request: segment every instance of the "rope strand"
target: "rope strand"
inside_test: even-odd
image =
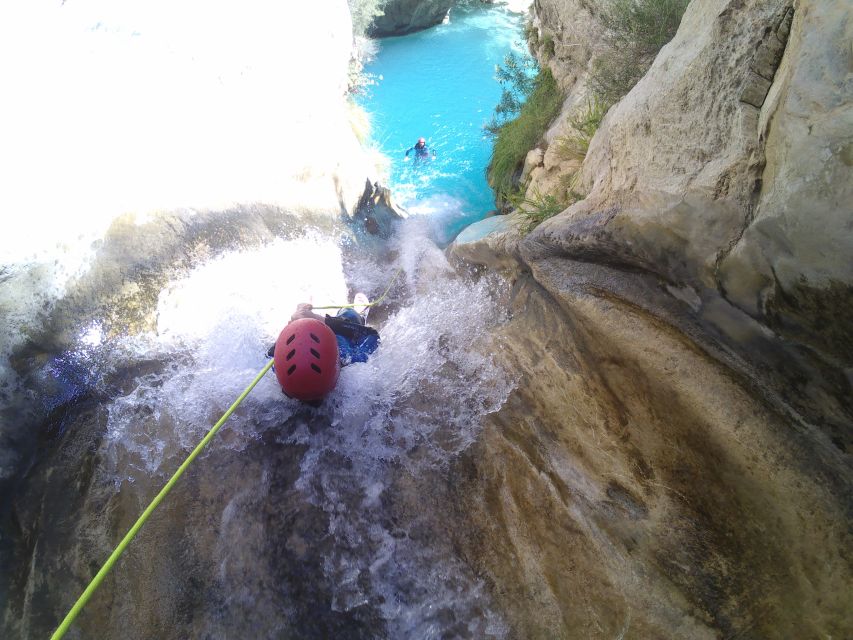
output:
[[[371,307],[378,304],[384,300],[399,275],[404,270],[401,266],[395,273],[384,293],[379,298],[372,302],[364,305],[349,304],[339,305],[312,306],[312,309],[318,309],[353,308],[357,306],[362,307]]]
[[[171,490],[185,471],[211,440],[226,421],[273,365],[273,360],[270,360],[258,374],[252,382],[229,408],[220,419],[208,432],[177,470],[166,484],[143,512],[121,541],[72,607],[52,636],[50,640],[58,640],[63,637],[74,620],[103,581],[116,562],[153,512]]]

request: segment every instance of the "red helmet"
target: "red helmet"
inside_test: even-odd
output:
[[[281,332],[276,342],[274,354],[275,374],[285,394],[295,399],[309,402],[321,399],[335,388],[340,370],[339,352],[336,337],[332,330],[318,319],[306,318],[290,322]]]

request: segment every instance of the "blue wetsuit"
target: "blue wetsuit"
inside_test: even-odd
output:
[[[337,316],[325,316],[325,323],[335,333],[339,349],[341,367],[357,362],[366,362],[368,358],[379,346],[380,338],[376,330],[353,319],[361,317],[354,310],[346,309]]]
[[[325,315],[325,323],[335,334],[338,345],[340,362],[342,367],[357,362],[366,362],[371,354],[378,348],[380,341],[379,333],[374,329],[363,324],[364,318],[352,309],[345,309],[340,311],[338,316]],[[268,349],[267,357],[274,357],[275,344]]]
[[[415,158],[419,160],[428,159],[429,157],[429,151],[427,145],[420,146],[416,145],[410,148],[406,151],[405,156],[408,157],[410,152],[414,150],[415,152]]]

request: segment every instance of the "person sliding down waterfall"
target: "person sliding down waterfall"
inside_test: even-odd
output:
[[[407,150],[405,156],[407,159],[411,151],[415,152],[414,158],[416,164],[417,163],[430,160],[430,151],[428,148],[424,137],[420,137],[415,145]],[[434,150],[432,150],[432,158],[436,155]]]
[[[283,392],[289,397],[316,405],[336,386],[340,368],[356,362],[366,362],[368,358],[379,346],[380,338],[376,330],[366,325],[370,302],[364,293],[356,293],[352,307],[339,310],[336,316],[323,317],[313,312],[311,303],[300,303],[274,345],[267,354],[275,359],[274,370]]]

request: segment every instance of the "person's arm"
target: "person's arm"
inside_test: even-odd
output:
[[[415,148],[413,147],[412,147],[405,151],[405,157],[408,157],[410,152]]]

